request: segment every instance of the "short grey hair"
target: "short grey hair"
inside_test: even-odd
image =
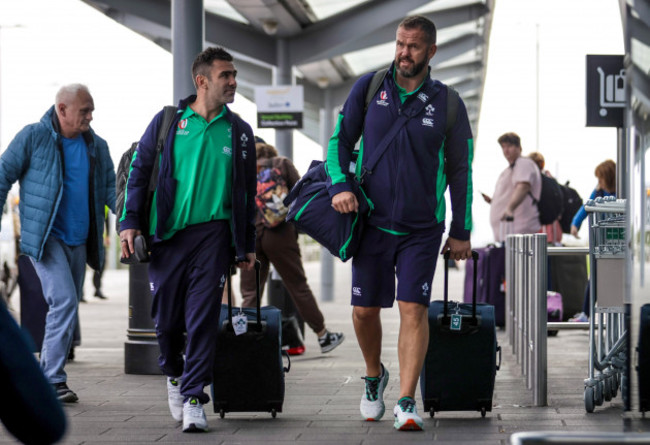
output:
[[[57,93],[55,99],[56,104],[67,103],[70,99],[74,97],[82,91],[90,95],[89,89],[86,85],[78,83],[72,83],[74,84],[65,85],[60,88]]]

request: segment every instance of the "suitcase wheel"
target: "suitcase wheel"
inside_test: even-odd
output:
[[[486,409],[483,405],[483,407],[481,407],[481,416],[484,418],[486,415]]]
[[[272,418],[276,418],[277,414],[277,410],[276,409],[272,409],[271,412]]]
[[[431,418],[433,418],[435,414],[434,408],[432,405],[429,410],[429,414]]]
[[[220,409],[219,414],[221,419],[223,419],[225,417],[225,413],[224,409]]]

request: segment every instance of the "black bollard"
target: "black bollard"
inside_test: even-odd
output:
[[[155,333],[155,325],[151,317],[152,295],[150,289],[147,264],[131,264],[129,272],[129,326],[127,330],[127,340],[125,344],[125,374],[158,375],[162,374],[158,364],[158,359],[160,352]]]

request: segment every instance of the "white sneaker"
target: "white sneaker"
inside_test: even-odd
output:
[[[204,432],[208,430],[207,419],[202,405],[196,397],[191,397],[183,406],[183,432]]]
[[[394,425],[395,429],[402,431],[421,431],[423,426],[423,419],[418,415],[415,401],[409,397],[403,397],[398,402],[393,411],[395,419]]]
[[[387,385],[389,373],[381,363],[382,374],[378,377],[362,377],[365,382],[365,389],[361,399],[360,410],[362,418],[367,421],[379,421],[384,414],[385,410],[385,406],[383,398],[383,393]]]
[[[168,402],[170,411],[173,418],[177,421],[183,421],[183,406],[184,398],[180,392],[181,382],[181,378],[177,378],[167,377]]]

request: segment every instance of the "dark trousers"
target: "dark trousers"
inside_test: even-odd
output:
[[[269,271],[269,266],[271,262],[279,274],[300,315],[314,332],[318,333],[325,328],[324,318],[318,306],[315,298],[308,284],[302,264],[301,254],[297,240],[299,236],[294,226],[289,223],[283,223],[273,229],[258,227],[256,243],[256,255],[261,264],[260,275],[260,285],[263,292]],[[241,272],[240,288],[243,300],[242,307],[254,307],[256,303],[256,294],[255,271],[242,271]]]
[[[226,221],[214,221],[208,223],[192,225],[175,234],[171,239],[153,245],[149,273],[153,293],[152,316],[160,349],[159,365],[164,374],[171,377],[182,377],[181,394],[187,398],[196,396],[203,405],[209,401],[209,397],[202,389],[211,383],[217,330],[223,290],[232,257],[230,224]],[[185,346],[185,361],[182,353]]]

